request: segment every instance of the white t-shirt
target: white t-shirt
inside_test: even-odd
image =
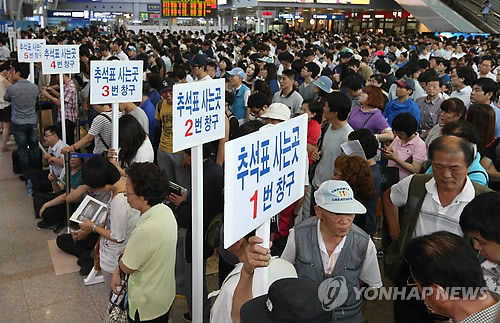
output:
[[[232,304],[234,293],[240,278],[240,273],[244,263],[239,263],[227,277],[221,287],[220,291],[214,304],[211,309],[210,318],[210,323],[233,323],[231,316]],[[285,278],[297,278],[296,270],[293,265],[286,261],[276,257],[272,257],[269,263],[268,270],[268,284],[267,289],[274,281]]]
[[[485,76],[484,77],[484,78],[488,78],[494,81],[494,82],[498,81],[496,79],[496,74],[491,73],[493,72],[487,72],[489,73]],[[481,72],[477,72],[477,77],[480,78],[481,78],[480,73]]]
[[[458,98],[462,100],[467,109],[469,108],[470,104],[471,104],[470,99],[471,92],[472,90],[470,86],[467,86],[462,89],[453,91],[450,96],[452,98]]]
[[[443,207],[440,201],[436,182],[434,178],[428,181],[425,185],[427,193],[424,199],[412,238],[429,234],[439,231],[447,231],[462,236],[464,236],[459,223],[460,216],[464,208],[475,196],[475,190],[470,179],[466,176],[466,183],[462,191],[449,206]],[[398,207],[406,205],[408,197],[408,193],[411,180],[414,175],[410,175],[402,180],[398,183],[392,186],[390,197],[393,204]]]
[[[111,239],[115,240],[120,242],[114,242],[101,237],[99,253],[100,251],[100,265],[103,270],[109,273],[113,272],[118,264],[118,258],[121,252],[126,246],[128,239],[140,217],[140,213],[138,210],[131,208],[127,201],[126,197],[123,193],[119,193],[111,200],[108,206],[108,215],[105,227],[106,228],[111,230]]]
[[[132,163],[139,162],[153,162],[154,160],[154,151],[151,142],[147,136],[145,140],[138,150],[133,160],[132,159]]]
[[[54,157],[59,158],[63,158],[64,160],[64,156],[61,152],[62,148],[68,146],[61,140],[59,140],[55,145],[48,148],[48,153],[53,155]],[[64,166],[60,166],[54,163],[50,164],[49,163],[49,168],[50,172],[55,174],[57,178],[59,178],[64,168]]]
[[[382,287],[382,281],[376,253],[376,248],[372,240],[370,238],[368,245],[365,258],[361,268],[359,279],[373,288],[378,288]],[[339,256],[345,243],[346,237],[344,237],[330,256],[327,251],[320,228],[320,224],[321,220],[317,220],[317,230],[318,242],[320,249],[323,266],[327,275],[331,274]],[[292,228],[289,234],[286,246],[282,254],[281,258],[295,265],[296,253],[296,249],[294,229]]]
[[[211,79],[210,75],[207,74],[206,76],[202,78],[197,80],[197,82],[204,81],[212,80],[212,77]]]

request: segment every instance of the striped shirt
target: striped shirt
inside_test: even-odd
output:
[[[94,136],[95,147],[93,151],[94,154],[100,154],[109,149],[105,146],[111,147],[112,131],[112,122],[111,124],[112,116],[112,112],[110,111],[108,112],[103,112],[98,114],[93,120],[90,128],[88,134]],[[118,116],[120,117],[123,115],[121,111]],[[106,143],[104,145],[103,141]]]

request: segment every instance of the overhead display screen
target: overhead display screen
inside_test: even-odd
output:
[[[217,5],[217,0],[162,0],[162,15],[165,17],[216,17]]]

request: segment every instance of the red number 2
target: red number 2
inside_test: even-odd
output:
[[[109,86],[105,85],[107,86],[103,86],[102,89],[104,92],[103,91],[102,96],[107,97],[105,96],[109,96]]]
[[[55,68],[56,68],[56,64],[54,60],[50,65],[50,67]]]
[[[250,198],[250,202],[254,201],[253,202],[253,219],[255,219],[257,215],[257,206],[258,194],[258,190],[255,190],[254,195]]]
[[[186,120],[185,126],[189,127],[188,128],[185,134],[185,137],[192,136],[193,134],[192,130],[193,124],[193,123],[192,119],[187,119],[189,120]]]

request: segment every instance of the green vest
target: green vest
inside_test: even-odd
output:
[[[404,251],[414,232],[421,208],[427,193],[425,186],[426,183],[433,178],[433,174],[419,174],[413,176],[410,183],[407,202],[405,206],[399,209],[399,216],[401,229],[399,238],[391,242],[384,258],[384,275],[390,278],[394,281],[396,280],[401,263],[402,265],[403,259]],[[475,196],[492,191],[488,188],[473,181],[472,182],[475,192]]]

